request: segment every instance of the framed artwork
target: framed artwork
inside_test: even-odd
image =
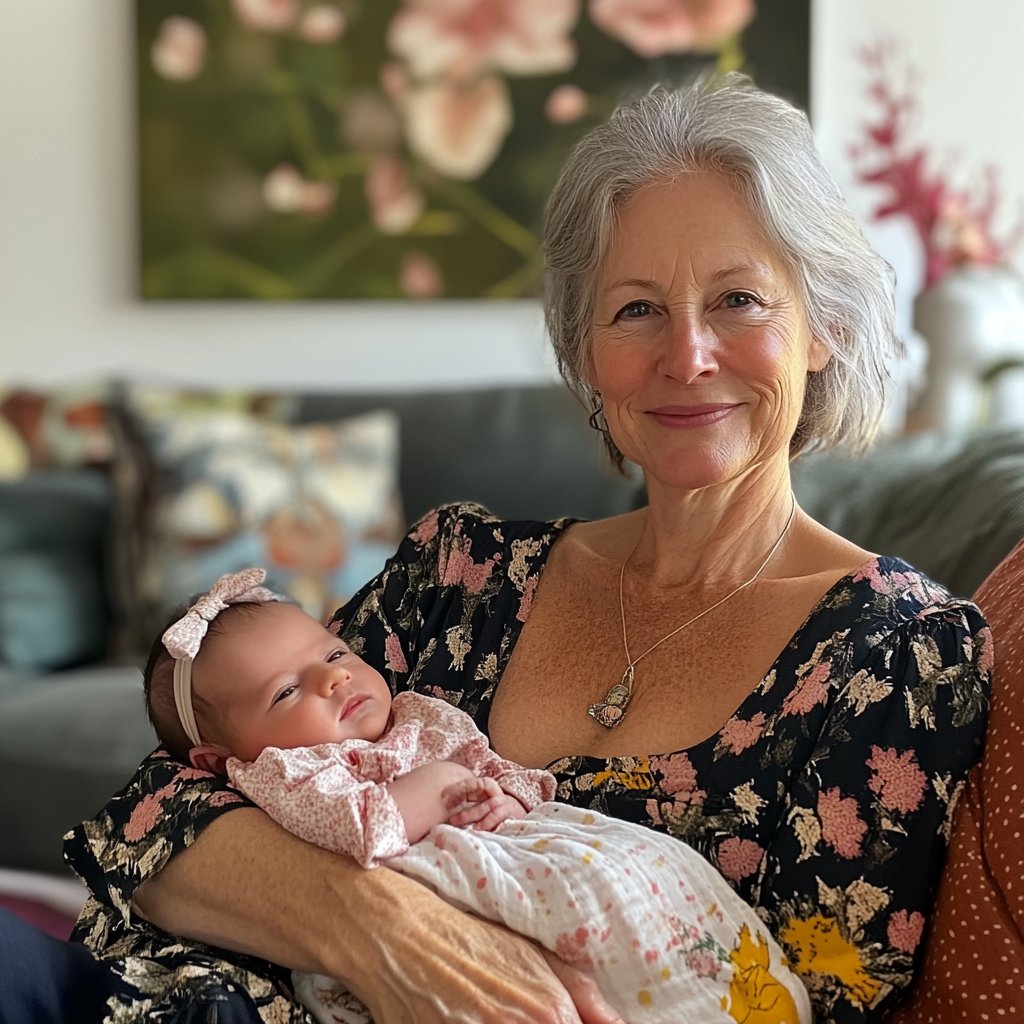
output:
[[[583,133],[610,114],[618,102],[660,81],[680,81],[705,68],[743,69],[763,86],[807,107],[809,0],[236,0],[136,0],[141,231],[141,294],[146,299],[212,299],[521,298],[539,293],[540,229],[545,199],[570,149]]]

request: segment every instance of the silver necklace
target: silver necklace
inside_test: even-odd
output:
[[[757,570],[750,578],[710,606],[677,627],[652,645],[635,659],[631,657],[628,646],[623,591],[624,571],[636,548],[630,553],[620,569],[619,596],[623,645],[627,662],[627,666],[620,682],[611,687],[602,701],[589,704],[587,714],[607,729],[614,728],[623,721],[631,699],[635,676],[635,666],[644,658],[662,644],[703,617],[716,609],[757,580],[781,545],[795,517],[796,503],[794,495],[790,514],[785,527]]]

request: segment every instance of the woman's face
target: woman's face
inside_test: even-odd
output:
[[[611,435],[623,454],[666,485],[693,489],[737,478],[748,468],[773,460],[788,460],[788,447],[800,417],[807,374],[822,368],[830,357],[826,345],[812,338],[794,280],[746,201],[721,174],[700,171],[648,187],[621,207],[598,283],[590,347],[589,382],[602,396]]]

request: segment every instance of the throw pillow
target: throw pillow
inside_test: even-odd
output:
[[[134,558],[135,596],[147,635],[138,638],[147,644],[177,604],[209,588],[219,575],[253,565],[268,569],[268,586],[286,594],[321,621],[383,567],[401,537],[403,521],[397,487],[399,422],[392,412],[378,411],[336,422],[293,425],[283,421],[291,406],[287,398],[231,394],[199,395],[135,385],[124,392],[121,421],[137,457],[140,506]]]

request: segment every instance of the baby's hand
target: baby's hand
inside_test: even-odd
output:
[[[460,827],[471,826],[477,830],[492,831],[504,820],[524,817],[527,812],[517,799],[505,793],[494,779],[488,777],[474,778],[457,781],[443,790],[441,796],[442,803],[450,815],[447,823]]]

